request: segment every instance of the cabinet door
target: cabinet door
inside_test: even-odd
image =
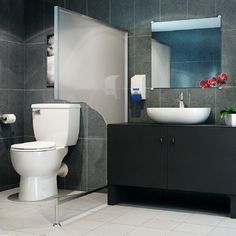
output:
[[[146,187],[163,188],[167,188],[167,142],[166,140],[167,128],[162,126],[162,127],[155,125],[108,125],[108,184]]]
[[[169,145],[168,152],[168,188],[180,190],[216,193],[236,194],[236,129],[224,127],[195,127],[169,127],[168,132]]]

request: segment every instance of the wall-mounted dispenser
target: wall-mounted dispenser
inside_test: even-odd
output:
[[[146,99],[146,75],[134,75],[131,79],[131,100],[134,102],[139,102]]]

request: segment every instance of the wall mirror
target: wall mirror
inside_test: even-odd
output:
[[[182,88],[199,87],[199,81],[205,79],[209,79],[210,77],[218,75],[221,71],[221,18],[219,15],[218,17],[198,19],[181,20],[177,21],[155,22],[151,22],[152,36],[151,42],[152,60],[152,88]]]

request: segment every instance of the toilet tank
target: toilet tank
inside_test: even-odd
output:
[[[57,146],[70,146],[75,145],[78,139],[80,127],[80,110],[81,106],[78,104],[73,104],[61,103],[63,104],[55,103],[46,103],[44,104],[32,104],[31,107],[32,108],[33,126],[34,134],[37,141],[51,141],[55,142]]]

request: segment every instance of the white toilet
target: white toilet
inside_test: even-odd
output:
[[[23,201],[35,201],[45,199],[57,195],[57,173],[59,172],[63,159],[68,151],[68,146],[75,145],[78,139],[80,123],[80,104],[56,104],[44,104],[32,104],[31,109],[32,107],[33,124],[34,134],[37,141],[11,145],[11,160],[14,168],[20,176],[20,186],[19,199]]]

